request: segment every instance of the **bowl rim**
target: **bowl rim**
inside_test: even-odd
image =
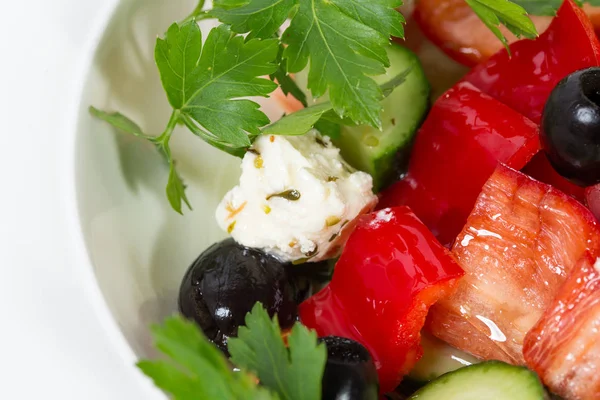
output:
[[[72,246],[71,262],[77,263],[78,278],[82,283],[92,306],[93,311],[105,333],[121,359],[125,364],[133,369],[138,358],[113,315],[97,279],[91,255],[84,237],[77,183],[77,155],[78,137],[83,113],[87,112],[87,105],[82,103],[93,65],[100,45],[111,21],[115,17],[122,0],[103,0],[103,3],[90,28],[88,39],[79,58],[70,99],[71,103],[66,114],[69,119],[66,123],[67,128],[64,134],[64,147],[67,153],[60,168],[62,180],[63,193],[65,193],[64,210],[67,217],[66,225]],[[165,399],[162,395],[141,372],[136,374],[138,381],[151,390],[144,393],[145,396],[155,394],[151,399]]]

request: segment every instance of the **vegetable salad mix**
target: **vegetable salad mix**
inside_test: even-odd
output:
[[[419,0],[406,6],[399,0],[217,0],[211,8],[201,0],[191,15],[171,25],[156,42],[155,59],[172,113],[162,133],[148,134],[122,113],[89,107],[92,114],[123,132],[153,143],[170,168],[165,197],[178,214],[193,208],[169,144],[177,124],[229,156],[240,157],[241,176],[214,211],[216,222],[230,237],[201,250],[183,277],[178,298],[179,312],[151,330],[162,359],[140,361],[137,366],[171,397],[180,400],[227,399],[345,400],[405,399],[492,400],[563,398],[567,400],[600,400],[600,226],[600,45],[594,29],[600,29],[600,10],[595,1]],[[267,96],[282,109],[282,118],[271,122],[254,99]],[[217,19],[221,24],[208,31],[200,30],[200,20]]]

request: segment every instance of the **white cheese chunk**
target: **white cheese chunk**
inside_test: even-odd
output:
[[[245,246],[259,248],[285,261],[317,261],[337,256],[354,224],[352,223],[361,213],[370,212],[378,200],[372,191],[372,177],[366,173],[354,170],[342,159],[337,148],[332,145],[330,139],[313,130],[306,135],[293,137],[273,136],[261,136],[255,141],[251,150],[246,153],[242,161],[242,173],[239,184],[227,193],[217,208],[216,217],[220,226],[232,235],[235,240]]]

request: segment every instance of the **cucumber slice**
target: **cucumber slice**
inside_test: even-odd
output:
[[[423,332],[421,342],[423,349],[423,356],[417,363],[410,372],[408,376],[411,380],[423,384],[437,378],[442,375],[460,368],[480,362],[477,358],[469,354],[454,348],[442,341]]]
[[[527,368],[512,365],[497,361],[489,361],[459,369],[441,376],[419,390],[411,396],[409,400],[508,400],[543,400],[547,398],[546,393],[537,375]]]
[[[358,169],[369,173],[373,177],[375,190],[381,190],[393,177],[397,166],[405,168],[409,155],[413,137],[424,119],[429,108],[430,87],[419,60],[415,54],[409,50],[396,44],[391,44],[388,49],[388,55],[391,65],[386,74],[374,78],[379,84],[383,84],[404,71],[409,70],[406,80],[382,101],[383,108],[382,117],[382,130],[375,129],[367,125],[342,127],[339,139],[333,140],[334,144],[340,148],[342,157],[351,165]],[[296,80],[301,88],[307,86],[307,73],[303,72],[296,75]],[[317,101],[326,101],[328,96],[324,96]]]

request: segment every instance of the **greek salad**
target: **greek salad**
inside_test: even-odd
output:
[[[178,298],[179,312],[151,330],[162,359],[140,361],[137,366],[171,397],[180,400],[226,399],[341,400],[411,399],[480,400],[600,399],[600,144],[600,43],[594,29],[600,26],[600,1],[419,0],[403,6],[400,0],[216,0],[211,7],[202,1],[189,16],[170,26],[156,42],[155,59],[172,113],[162,134],[149,134],[121,113],[90,108],[90,113],[121,131],[152,142],[170,169],[165,195],[176,213],[191,210],[194,198],[188,198],[169,143],[178,124],[228,156],[240,157],[241,177],[211,213],[228,238],[201,250],[183,277]],[[281,107],[283,117],[271,122],[254,98],[269,97]],[[221,24],[207,32],[198,27],[201,20],[216,19]]]

